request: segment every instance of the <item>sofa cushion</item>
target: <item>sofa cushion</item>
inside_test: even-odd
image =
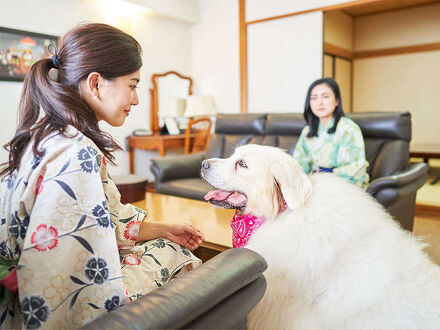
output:
[[[187,178],[177,179],[156,184],[156,189],[159,193],[182,197],[199,200],[205,200],[203,198],[208,191],[213,189],[210,185],[203,180],[198,177],[194,178]]]
[[[365,138],[364,140],[365,144],[366,160],[368,161],[369,165],[367,169],[367,171],[370,176],[370,181],[372,180],[372,176],[371,174],[377,158],[381,149],[386,141],[385,139],[373,138]]]
[[[405,141],[399,140],[393,140],[389,141],[386,141],[381,149],[371,170],[371,175],[370,182],[377,178],[392,175],[402,171],[407,167],[409,156],[409,143]]]
[[[303,117],[303,113],[290,113],[274,114],[272,113],[267,115],[267,118],[265,128],[265,135],[280,135],[299,136],[306,123]]]
[[[411,139],[411,116],[409,112],[366,112],[362,113],[350,113],[346,116],[356,122],[361,128],[364,138],[400,139],[409,142]]]
[[[218,114],[217,117],[215,127],[215,133],[229,134],[238,135],[236,134],[245,135],[251,134],[254,135],[264,135],[264,127],[267,114]]]
[[[224,135],[224,144],[222,153],[221,157],[223,158],[227,158],[231,156],[234,152],[237,147],[243,145],[248,144],[249,142],[253,137],[253,135],[239,135],[227,134],[229,135]]]

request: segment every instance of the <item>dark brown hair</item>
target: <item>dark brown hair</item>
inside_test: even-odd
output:
[[[10,174],[19,167],[22,156],[28,144],[33,140],[33,152],[36,157],[41,157],[45,150],[38,150],[39,142],[53,132],[63,134],[67,126],[71,125],[93,141],[111,163],[114,158],[112,152],[121,148],[108,133],[101,131],[95,114],[80,93],[80,84],[92,72],[99,72],[104,79],[109,80],[136,72],[142,66],[141,47],[134,38],[122,31],[109,25],[92,23],[78,26],[67,33],[59,40],[56,54],[58,58],[58,76],[55,82],[49,76],[49,72],[53,66],[52,59],[42,59],[33,64],[25,79],[19,106],[18,121],[18,126],[14,136],[4,147],[9,153],[9,161],[4,163],[0,175]],[[40,107],[44,113],[40,117]]]
[[[337,83],[334,79],[326,77],[315,81],[311,84],[308,90],[305,104],[304,115],[305,120],[309,126],[309,132],[307,137],[317,137],[318,128],[319,124],[319,118],[312,112],[310,104],[311,97],[311,93],[314,87],[318,85],[324,84],[331,88],[335,96],[335,99],[338,100],[338,104],[334,110],[333,115],[335,119],[334,124],[331,128],[328,129],[328,133],[332,134],[335,133],[338,123],[341,117],[345,115],[343,111],[342,104],[341,95],[339,87]]]

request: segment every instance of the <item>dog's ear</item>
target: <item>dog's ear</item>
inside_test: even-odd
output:
[[[274,181],[274,192],[281,192],[282,197],[290,209],[297,209],[302,207],[312,192],[312,185],[310,180],[292,157],[286,154],[286,157],[279,161],[274,163],[271,170]],[[282,200],[278,193],[274,196],[274,200]]]

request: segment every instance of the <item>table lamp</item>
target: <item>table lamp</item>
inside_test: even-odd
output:
[[[216,110],[214,99],[213,97],[204,95],[189,95],[186,100],[186,110],[184,116],[189,118],[200,117],[207,117],[215,115],[217,111]]]

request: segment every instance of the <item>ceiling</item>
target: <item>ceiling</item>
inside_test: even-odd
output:
[[[382,1],[377,1],[355,6],[351,8],[346,8],[342,10],[351,16],[356,17],[384,12],[397,10],[436,3],[440,3],[440,0],[380,0]]]

